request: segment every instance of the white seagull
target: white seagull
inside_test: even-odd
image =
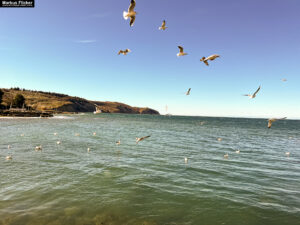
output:
[[[182,46],[178,46],[179,50],[179,53],[177,53],[177,57],[183,56],[188,54],[183,52],[185,51],[184,50]]]
[[[119,56],[121,54],[126,55],[130,52],[132,51],[130,49],[126,49],[124,50],[120,50],[118,53]]]
[[[6,156],[6,160],[12,160],[12,156],[10,155],[8,156]]]
[[[224,155],[224,159],[225,157],[226,159],[229,157],[228,153]]]
[[[221,57],[219,55],[215,54],[207,57],[203,57],[199,60],[202,61],[208,66],[209,66],[208,61],[209,60],[213,61],[214,60],[219,57]]]
[[[287,118],[288,117],[284,117],[282,118],[274,118],[268,119],[268,128],[271,128],[273,122],[277,121],[278,120],[283,120]]]
[[[57,145],[60,145],[61,143],[61,141],[57,141]]]
[[[10,147],[12,146],[8,145],[8,149],[12,148]]]
[[[164,19],[162,24],[160,28],[159,26],[159,30],[165,30],[167,28],[166,25],[166,21]]]
[[[87,148],[87,152],[90,152],[90,148]]]
[[[120,145],[121,143],[120,139],[119,141],[116,142],[116,145]]]
[[[255,98],[257,93],[258,93],[261,88],[261,86],[259,86],[259,87],[252,95],[250,94],[245,94],[242,96],[247,96],[251,99]]]
[[[238,150],[234,151],[238,154],[240,153],[240,150]]]
[[[286,156],[290,156],[290,152],[286,152],[285,154]]]
[[[186,93],[186,95],[190,95],[191,88],[190,87]]]
[[[185,156],[184,160],[187,165],[188,162],[188,158],[186,157]]]
[[[35,149],[35,151],[42,151],[42,145],[38,146],[36,146]]]
[[[149,136],[139,137],[141,138],[136,138],[136,144],[137,144],[141,141],[145,139],[150,137],[152,135],[147,135]]]
[[[135,0],[131,0],[131,3],[128,9],[128,12],[124,11],[123,14],[124,19],[127,20],[128,20],[129,17],[130,19],[130,26],[133,26],[134,24],[137,12],[134,11],[134,9],[136,5],[136,4]]]
[[[57,136],[57,133],[54,133],[54,136]]]

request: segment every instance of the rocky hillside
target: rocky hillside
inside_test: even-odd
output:
[[[25,97],[26,101],[26,106],[30,107],[33,109],[41,111],[67,112],[93,112],[95,109],[95,105],[99,105],[103,113],[117,113],[140,114],[159,114],[158,111],[148,108],[144,108],[134,107],[121,103],[116,102],[112,102],[92,101],[77,97],[72,97],[67,95],[55,93],[36,91],[15,88],[13,89],[1,89],[4,93],[2,105],[9,107],[13,99],[17,94],[21,94]]]

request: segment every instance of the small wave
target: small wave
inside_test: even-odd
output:
[[[73,119],[75,118],[70,116],[66,116],[58,115],[60,116],[55,116],[51,118],[53,119]]]

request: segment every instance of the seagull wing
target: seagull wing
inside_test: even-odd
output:
[[[203,62],[208,66],[209,66],[208,62],[206,60],[204,61]]]
[[[261,87],[260,85],[259,87],[253,95],[254,96],[258,93]]]
[[[135,16],[131,16],[130,19],[130,26],[134,26],[133,25],[135,21],[136,16],[135,18]]]
[[[118,56],[119,55],[124,52],[121,50],[118,52]],[[97,105],[96,106],[97,108]]]
[[[183,47],[182,46],[178,46],[178,47],[180,51],[180,53],[183,53]]]
[[[189,95],[190,93],[191,89],[190,87],[186,93],[186,95]]]
[[[135,0],[131,0],[131,3],[129,7],[128,12],[130,12],[134,11],[134,9],[136,5],[136,4]]]

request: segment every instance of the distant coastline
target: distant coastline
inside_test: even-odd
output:
[[[93,101],[78,97],[74,97],[63,94],[39,91],[27,90],[26,89],[14,88],[8,89],[2,88],[3,95],[2,100],[0,111],[0,116],[25,117],[50,117],[54,114],[59,114],[89,112],[94,112],[96,107],[96,106],[101,109],[102,113],[115,113],[138,114],[146,114],[159,115],[159,112],[153,109],[146,107],[133,107],[124,103],[103,101]],[[26,106],[24,110],[10,110],[13,97],[19,94],[24,95]]]

